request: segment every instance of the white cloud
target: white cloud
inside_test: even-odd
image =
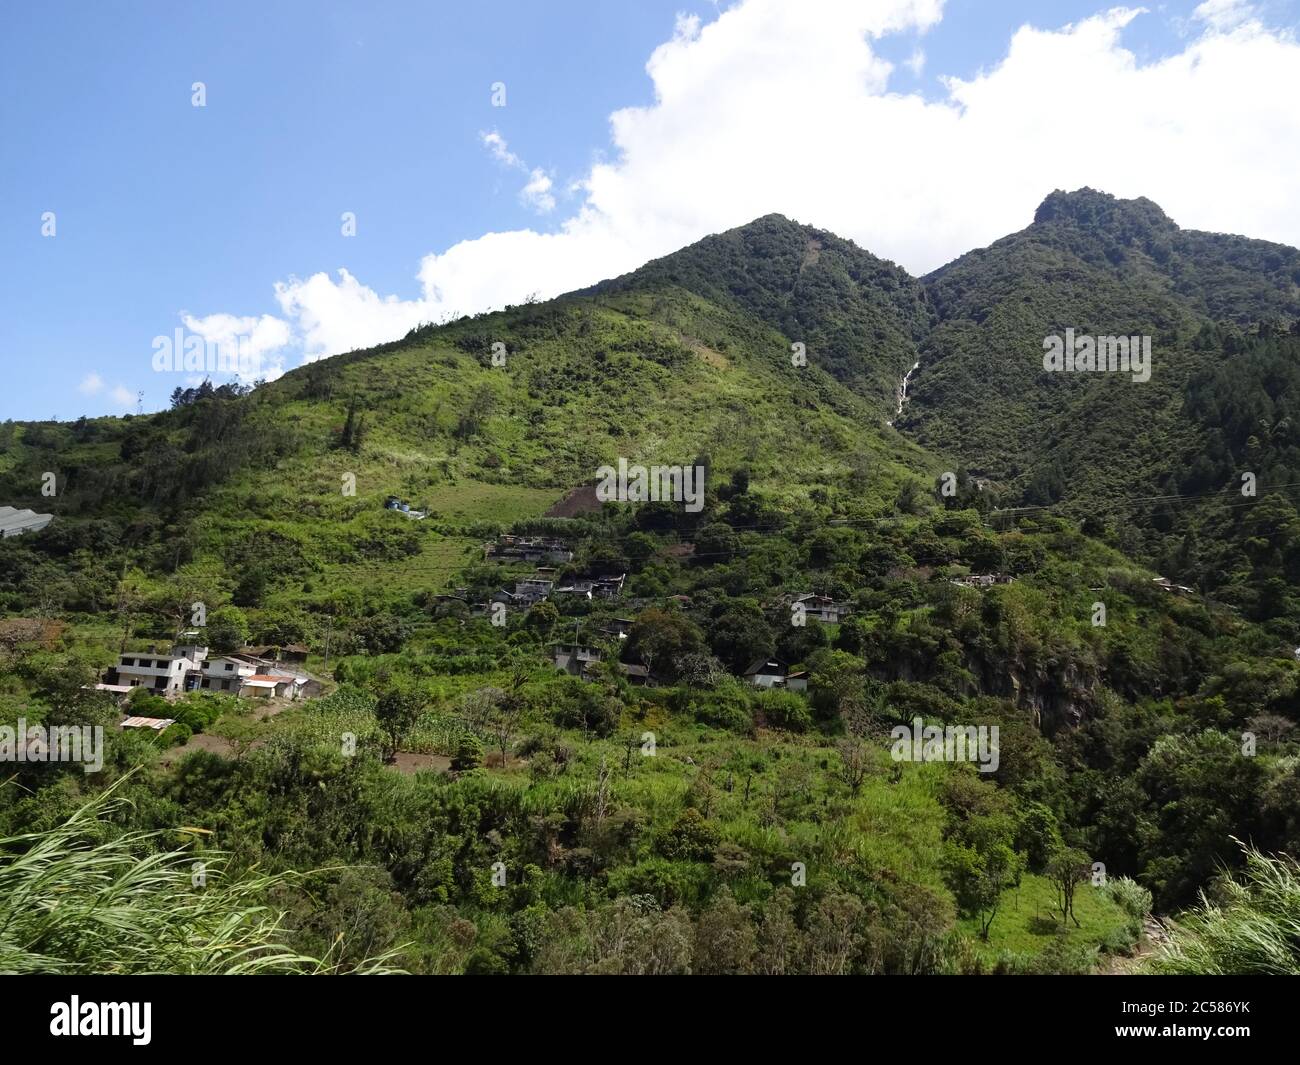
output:
[[[494,158],[498,161],[510,167],[527,169],[525,165],[516,154],[509,150],[507,142],[496,130],[480,134],[482,141],[489,149]]]
[[[556,205],[556,200],[552,192],[553,180],[542,168],[530,168],[519,156],[509,149],[507,142],[496,130],[480,134],[482,141],[497,161],[511,168],[528,172],[529,178],[519,195],[522,202],[539,213],[549,213]]]
[[[188,331],[201,337],[218,352],[230,352],[239,359],[239,365],[250,367],[245,376],[272,380],[283,374],[284,349],[290,345],[293,335],[289,323],[269,315],[243,317],[222,313],[212,314],[201,318],[182,312],[182,322]]]
[[[520,192],[521,199],[540,213],[546,213],[554,209],[556,202],[555,198],[551,191],[553,182],[541,169],[535,168],[530,173],[529,181]]]
[[[114,403],[123,408],[132,408],[136,406],[138,398],[136,394],[121,385],[116,385],[109,394]]]
[[[416,325],[433,319],[438,307],[421,301],[403,301],[394,296],[382,298],[371,289],[362,285],[345,269],[339,269],[337,283],[324,273],[318,273],[304,280],[293,279],[275,284],[276,298],[284,314],[293,321],[307,361],[397,338]]]
[[[924,69],[926,58],[924,50],[918,47],[913,52],[911,56],[904,62],[904,66],[912,73],[914,77],[920,77]]]
[[[1246,234],[1300,245],[1300,212],[1292,190],[1300,161],[1300,44],[1242,14],[1247,5],[1213,0],[1197,9],[1202,30],[1169,57],[1141,65],[1121,40],[1133,19],[1161,17],[1119,7],[1069,26],[1022,27],[1011,37],[1003,60],[967,80],[947,78],[948,98],[937,101],[891,89],[891,67],[871,46],[886,32],[930,30],[941,17],[943,0],[744,0],[709,22],[684,17],[647,62],[655,102],[611,115],[612,150],[577,183],[579,206],[550,233],[524,230],[488,233],[423,258],[416,299],[382,297],[345,270],[277,284],[279,305],[308,359],[396,338],[416,323],[518,302],[531,294],[547,297],[621,273],[704,236],[774,211],[852,238],[862,246],[919,274],[1030,223],[1035,206],[1053,189],[1090,185],[1124,197],[1149,196],[1184,226]],[[482,141],[502,165],[529,170],[495,131]],[[549,175],[531,169],[528,183],[541,208],[554,193]]]
[[[85,395],[93,395],[99,393],[104,387],[104,381],[97,373],[91,372],[84,377],[78,387],[79,391]]]
[[[1193,18],[1206,22],[1212,29],[1222,32],[1230,31],[1247,22],[1253,20],[1256,14],[1255,5],[1247,0],[1206,0],[1193,11]]]

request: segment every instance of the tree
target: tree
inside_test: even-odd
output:
[[[257,607],[262,604],[269,578],[265,569],[260,566],[253,566],[243,573],[232,595],[232,599],[235,604],[245,607]]]
[[[677,661],[682,657],[698,650],[703,644],[702,632],[691,621],[678,611],[649,608],[641,613],[630,631],[628,641],[628,656],[639,658],[648,670],[653,670],[656,663],[667,664],[674,673]]]
[[[181,576],[171,584],[160,596],[154,605],[167,616],[172,625],[175,638],[179,639],[181,634],[196,623],[196,605],[203,605],[212,602],[214,597],[210,594],[210,589],[196,578],[187,576]]]
[[[854,796],[858,795],[862,785],[871,774],[874,767],[871,749],[860,736],[850,735],[840,740],[837,745],[840,760],[837,769],[840,779],[847,785]]]
[[[697,974],[746,975],[753,973],[753,967],[758,948],[756,931],[746,908],[737,903],[728,888],[724,886],[714,899],[711,905],[701,913],[695,927],[692,971]]]
[[[143,598],[135,581],[124,579],[117,583],[115,607],[122,627],[122,637],[118,652],[124,652],[133,628],[134,619],[142,604]]]
[[[206,633],[209,646],[215,651],[224,653],[237,650],[247,645],[250,634],[249,624],[243,611],[233,606],[221,607],[209,615]]]
[[[663,838],[661,849],[666,857],[681,861],[711,861],[719,841],[717,830],[705,818],[700,811],[688,806],[679,816]]]
[[[526,698],[521,690],[527,679],[527,674],[521,670],[516,670],[509,685],[504,691],[502,698],[493,705],[488,716],[487,726],[499,749],[501,758],[501,767],[506,768],[511,743],[526,707]]]
[[[729,525],[716,521],[701,528],[696,537],[696,557],[712,563],[726,561],[736,553],[739,543],[737,535]]]
[[[358,415],[358,403],[355,396],[349,401],[345,423],[340,438],[340,446],[355,453],[359,451],[364,433],[364,415]]]
[[[713,621],[709,634],[710,645],[714,653],[736,673],[740,673],[757,659],[766,658],[772,654],[775,646],[773,631],[756,604],[745,599],[731,602]]]
[[[1078,884],[1088,877],[1091,865],[1091,859],[1086,852],[1076,848],[1063,847],[1055,852],[1048,863],[1046,873],[1053,886],[1057,905],[1063,923],[1067,918],[1073,919],[1077,927],[1082,927],[1074,913],[1074,899]]]
[[[858,898],[838,889],[834,889],[818,903],[809,920],[805,945],[807,971],[814,975],[846,975],[864,940],[861,927],[865,907]]]
[[[950,841],[946,847],[944,857],[945,877],[959,908],[979,921],[981,938],[986,940],[1006,889],[1019,883],[1024,867],[1024,859],[1003,839],[989,837],[980,841],[981,845],[973,847]]]
[[[388,741],[385,752],[385,760],[390,763],[395,761],[400,744],[405,740],[423,712],[425,701],[416,693],[407,689],[390,688],[380,695],[375,711],[376,718]]]
[[[1295,724],[1286,718],[1270,712],[1262,712],[1247,718],[1246,725],[1250,731],[1259,735],[1268,743],[1279,743],[1295,728]]]
[[[357,626],[356,631],[368,652],[372,654],[392,653],[400,650],[410,633],[410,625],[402,618],[392,614],[382,613],[366,619]]]
[[[544,600],[533,605],[528,611],[525,617],[525,626],[543,635],[550,632],[560,619],[560,613],[556,606],[548,600]]]
[[[726,670],[722,662],[712,655],[705,652],[695,652],[683,655],[676,663],[679,679],[693,688],[710,690],[718,686],[727,676]]]
[[[787,975],[796,970],[802,945],[800,930],[794,919],[794,899],[792,890],[788,887],[780,887],[761,909],[762,922],[758,930],[758,955],[756,959],[756,972],[761,975]]]
[[[451,768],[456,771],[464,771],[476,768],[481,764],[482,756],[482,745],[478,738],[471,733],[462,733],[458,739],[456,749],[451,761]]]
[[[627,557],[635,571],[640,572],[644,567],[658,552],[658,541],[647,533],[638,531],[630,534],[626,541],[625,548]]]

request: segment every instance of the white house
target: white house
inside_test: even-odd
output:
[[[268,698],[274,696],[292,700],[299,698],[308,678],[290,675],[276,674],[256,674],[243,680],[239,693],[242,696]]]
[[[753,686],[765,688],[780,687],[784,686],[787,673],[787,666],[776,660],[760,660],[755,661],[744,673],[745,680]]]
[[[614,618],[599,629],[602,634],[622,640],[627,639],[629,634],[635,623],[632,619],[620,618]]]
[[[620,574],[616,576],[601,577],[594,579],[592,583],[592,593],[596,598],[613,599],[621,595],[626,575]]]
[[[169,726],[174,723],[174,719],[158,718],[143,716],[129,716],[120,722],[120,727],[124,729],[136,728],[147,729],[157,732],[161,732]]]
[[[768,689],[784,688],[791,691],[806,692],[809,684],[809,675],[806,671],[788,672],[788,667],[777,659],[756,660],[743,674],[745,680],[753,686]]]
[[[539,537],[525,537],[507,534],[498,538],[497,543],[485,545],[485,558],[495,558],[507,561],[566,563],[572,560],[573,552],[569,545],[558,539]]]
[[[114,671],[117,679],[109,682],[132,687],[145,687],[158,694],[175,695],[187,690],[187,680],[191,674],[199,671],[208,649],[201,647],[178,647],[168,654],[126,652],[120,655],[118,664]]]
[[[258,673],[258,666],[242,656],[232,655],[224,655],[205,662],[198,686],[204,690],[223,691],[238,693],[244,681]]]
[[[555,589],[555,595],[575,596],[589,600],[592,600],[592,582],[588,581],[577,581],[570,584],[559,587]]]
[[[848,606],[835,601],[829,597],[808,593],[797,596],[794,601],[795,606],[802,607],[805,618],[824,623],[838,624],[849,612]]]
[[[309,675],[270,661],[243,653],[231,653],[208,659],[206,647],[191,642],[176,645],[169,654],[123,653],[102,688],[114,691],[142,686],[157,694],[172,696],[195,690],[226,692],[238,696],[279,696],[295,700],[318,685]]]
[[[1015,578],[1006,574],[971,574],[954,579],[949,582],[961,586],[983,589],[1001,585],[1007,585],[1015,583]]]

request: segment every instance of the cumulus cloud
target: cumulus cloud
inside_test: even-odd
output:
[[[520,200],[539,213],[548,213],[556,207],[556,200],[552,193],[553,180],[542,168],[530,168],[517,154],[510,150],[508,144],[498,131],[493,131],[481,134],[481,140],[497,161],[510,168],[527,172],[530,177],[520,192]]]
[[[284,372],[284,349],[288,347],[293,339],[292,330],[286,321],[267,314],[259,316],[236,316],[225,312],[198,317],[182,312],[182,322],[188,331],[199,336],[218,353],[230,353],[238,359],[238,365],[246,367],[245,376],[273,380]]]
[[[122,385],[118,385],[113,388],[109,394],[114,403],[123,408],[133,408],[137,403],[138,396]]]
[[[534,168],[530,173],[529,180],[520,193],[521,199],[540,213],[548,213],[556,207],[556,201],[551,191],[553,183],[551,179],[545,172],[538,168]]]
[[[1254,19],[1256,13],[1254,4],[1246,0],[1206,0],[1193,11],[1193,18],[1207,23],[1212,29],[1222,32],[1226,32]]]
[[[275,295],[283,314],[293,321],[306,361],[367,346],[399,337],[416,325],[429,320],[437,313],[437,306],[422,300],[404,301],[395,296],[381,297],[371,289],[361,284],[345,269],[339,269],[337,282],[324,273],[318,273],[304,280],[293,279],[275,284]]]
[[[381,296],[345,270],[277,284],[279,305],[307,359],[396,338],[416,323],[561,293],[623,272],[702,237],[774,211],[838,233],[920,274],[1029,223],[1036,206],[1050,190],[1090,185],[1124,197],[1149,196],[1185,226],[1258,236],[1300,245],[1300,215],[1292,191],[1300,162],[1300,46],[1289,34],[1268,30],[1243,2],[1209,0],[1197,9],[1198,29],[1174,55],[1142,64],[1122,43],[1133,19],[1162,17],[1133,8],[1112,8],[1070,25],[1024,25],[1010,37],[1002,60],[968,79],[945,77],[946,96],[938,101],[897,89],[894,69],[872,45],[885,34],[922,34],[940,22],[943,0],[744,0],[709,21],[682,17],[645,65],[654,89],[653,103],[614,112],[606,157],[576,181],[578,206],[549,233],[527,229],[488,233],[423,258],[416,298]],[[548,175],[530,169],[495,131],[482,139],[497,163],[525,173],[540,207],[555,195]]]
[[[81,393],[85,395],[94,395],[100,392],[104,388],[105,382],[97,373],[91,372],[86,375],[79,384],[78,388]]]

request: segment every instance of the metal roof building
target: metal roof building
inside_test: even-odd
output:
[[[0,537],[11,537],[30,531],[38,531],[46,527],[54,519],[52,514],[39,514],[27,509],[19,510],[9,506],[0,506]]]

